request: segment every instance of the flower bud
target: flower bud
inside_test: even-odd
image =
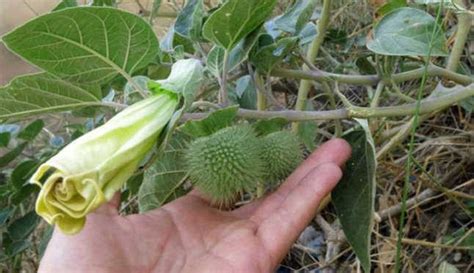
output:
[[[157,94],[130,106],[96,129],[91,131],[69,144],[56,155],[40,166],[31,179],[31,183],[38,184],[41,188],[36,204],[36,212],[51,224],[56,224],[63,233],[72,234],[79,232],[84,227],[86,215],[110,199],[135,172],[146,155],[157,141],[160,134],[171,118],[179,102],[178,95],[169,91],[163,90]]]

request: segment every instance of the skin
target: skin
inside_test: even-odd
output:
[[[94,272],[98,273],[107,272],[119,273],[124,272],[160,272],[241,273],[262,273],[273,272],[288,252],[294,241],[314,217],[320,201],[332,190],[342,176],[341,168],[350,155],[351,151],[350,147],[344,140],[334,139],[324,144],[315,152],[308,157],[282,185],[278,190],[267,196],[232,211],[223,211],[210,206],[209,202],[199,193],[195,191],[160,208],[144,214],[123,216],[118,214],[117,207],[120,201],[116,198],[88,216],[85,228],[78,235],[68,236],[55,230],[40,265],[39,272]]]

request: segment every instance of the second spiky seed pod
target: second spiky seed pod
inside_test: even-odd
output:
[[[293,134],[287,131],[278,131],[264,136],[261,140],[260,155],[265,165],[266,174],[265,181],[274,184],[286,178],[299,165],[303,158],[303,155],[298,138]]]
[[[186,163],[191,180],[197,188],[209,197],[214,203],[221,204],[227,204],[234,200],[237,193],[242,193],[246,191],[253,191],[257,184],[264,175],[264,166],[259,154],[260,141],[250,126],[236,126],[223,129],[209,136],[200,138],[191,143],[187,150],[186,159]]]

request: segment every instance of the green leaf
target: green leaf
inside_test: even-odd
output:
[[[18,134],[18,138],[28,141],[30,141],[36,138],[39,133],[40,133],[44,126],[44,122],[40,119],[38,119],[31,123],[24,129]]]
[[[427,56],[432,38],[433,29],[437,29],[433,40],[431,56],[446,56],[447,54],[445,34],[437,24],[431,15],[421,10],[412,8],[400,8],[385,15],[379,23],[375,26],[373,37],[367,44],[368,49],[378,54],[384,55],[401,56]]]
[[[254,82],[251,77],[250,75],[245,75],[237,80],[236,83],[236,89],[235,89],[238,99],[239,104],[242,108],[249,109],[257,109],[257,91]]]
[[[39,222],[39,218],[35,212],[31,211],[15,221],[9,225],[7,230],[10,238],[14,241],[18,241],[24,239],[33,232],[33,231],[36,227],[36,226]]]
[[[81,86],[75,85],[46,73],[27,75],[15,78],[8,86],[0,89],[0,119],[7,118],[15,118],[40,114],[42,113],[63,111],[81,108],[88,106],[100,106],[100,90],[99,86]]]
[[[26,147],[28,143],[26,142],[25,142],[14,148],[14,149],[0,157],[0,168],[2,168],[6,166],[11,162],[17,158],[22,152]]]
[[[210,15],[203,27],[203,37],[228,50],[232,49],[239,41],[263,24],[265,20],[272,12],[277,0],[249,0],[245,1],[239,0],[228,0],[219,8]]]
[[[169,54],[176,58],[177,52],[173,52],[178,50],[180,48],[181,48],[186,52],[192,54],[196,51],[195,50],[193,44],[191,40],[181,35],[175,31],[174,27],[170,27],[164,38],[161,41],[160,46],[161,50],[165,51]]]
[[[275,21],[276,26],[280,29],[284,31],[288,32],[292,34],[298,34],[303,28],[311,18],[311,17],[318,2],[317,0],[297,0],[294,5],[289,8],[282,16],[278,17]]]
[[[61,10],[66,8],[75,7],[77,6],[77,1],[75,0],[63,0],[51,11],[56,11]]]
[[[142,172],[131,177],[126,183],[126,187],[129,191],[130,192],[130,196],[134,196],[137,194],[138,194],[139,189],[142,184],[144,176],[144,175]]]
[[[271,118],[273,119],[261,120],[260,120],[253,124],[253,127],[256,132],[258,136],[262,136],[275,132],[280,131],[289,123],[287,119],[281,118]]]
[[[384,15],[394,10],[399,8],[406,7],[407,5],[406,0],[391,0],[389,1],[388,1],[383,5],[381,7],[377,9],[377,13],[381,15]]]
[[[228,72],[232,72],[236,68],[247,58],[250,51],[257,40],[258,36],[258,31],[254,31],[253,33],[248,36],[240,42],[230,51],[228,61]],[[217,78],[220,78],[222,73],[223,67],[223,62],[225,51],[225,49],[219,46],[214,46],[208,54],[207,59],[207,67],[212,74]]]
[[[233,106],[226,108],[217,110],[208,115],[207,117],[201,120],[192,120],[188,121],[177,129],[182,132],[193,137],[202,137],[210,135],[218,131],[223,128],[230,126],[233,122],[237,114],[239,107],[237,106]]]
[[[23,241],[12,242],[11,244],[7,245],[5,253],[10,257],[13,257],[21,253],[33,245],[32,244],[31,242],[26,240],[21,240]]]
[[[184,183],[188,173],[184,169],[184,151],[186,144],[182,137],[174,135],[170,142],[166,147],[163,153],[159,159],[155,161],[153,165],[145,172],[143,182],[138,193],[139,212],[145,212],[159,207],[185,194]]]
[[[22,188],[24,184],[25,184],[35,171],[39,164],[36,160],[26,160],[16,166],[16,167],[13,171],[10,178],[11,180],[12,185],[18,190]]]
[[[250,61],[255,65],[258,71],[265,73],[269,72],[289,54],[290,54],[294,47],[296,46],[298,39],[297,37],[285,37],[287,38],[282,38],[275,42],[257,49],[255,53],[251,53],[250,57]]]
[[[190,0],[185,2],[186,4],[183,9],[179,14],[176,20],[174,27],[175,32],[183,36],[191,39],[195,41],[199,41],[201,37],[201,29],[202,29],[204,13],[205,13],[204,6],[202,0]]]
[[[10,141],[11,136],[9,132],[3,132],[1,133],[0,134],[0,147],[7,147]]]
[[[15,208],[2,208],[4,209],[0,210],[0,227],[1,227],[6,224],[6,223],[13,214],[15,210]]]
[[[159,48],[157,39],[151,27],[141,17],[116,9],[101,7],[79,7],[65,9],[41,16],[34,19],[4,36],[3,40],[7,47],[31,63],[52,74],[71,82],[91,84],[106,84],[119,75],[126,77],[148,64],[158,53]]]
[[[341,224],[347,239],[361,263],[362,266],[366,272],[370,272],[370,236],[372,231],[374,210],[375,192],[375,173],[376,167],[375,150],[373,141],[368,130],[359,129],[351,132],[344,136],[344,139],[348,141],[352,147],[352,156],[346,164],[343,177],[336,187],[332,194],[332,199],[338,215]]]
[[[317,28],[315,24],[311,22],[310,22],[308,23],[307,23],[299,34],[298,36],[300,40],[299,41],[299,45],[302,46],[306,45],[312,42],[316,36],[317,34]]]
[[[26,200],[34,193],[39,191],[39,187],[36,185],[27,183],[20,189],[14,192],[12,196],[11,197],[11,203],[15,205],[19,205],[21,203]]]

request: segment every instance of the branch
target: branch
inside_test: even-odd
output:
[[[331,8],[331,0],[324,0],[320,19],[317,25],[317,36],[313,40],[310,45],[305,58],[309,65],[303,65],[303,72],[311,71],[312,63],[316,58],[319,52],[320,47],[324,41],[327,27],[329,23],[330,12]],[[305,109],[306,101],[310,90],[313,83],[307,79],[302,79],[298,91],[297,99],[295,107],[295,110],[300,111]],[[293,132],[297,132],[299,127],[299,123],[293,123],[292,128]]]
[[[377,75],[348,75],[338,74],[317,70],[308,71],[277,68],[277,69],[272,70],[271,75],[277,77],[293,78],[311,80],[322,82],[327,81],[336,81],[340,83],[359,85],[375,85],[382,81],[390,85],[390,79],[386,80]],[[474,79],[471,77],[456,73],[444,68],[431,64],[428,66],[428,76],[435,77],[442,77],[463,85],[467,85],[473,83]],[[419,68],[417,69],[392,75],[391,79],[396,83],[418,79],[419,79],[423,76],[425,68]]]
[[[239,109],[238,114],[239,117],[250,119],[259,119],[282,118],[292,121],[325,120],[356,118],[364,118],[387,117],[403,116],[414,115],[417,105],[415,103],[396,106],[378,107],[373,108],[367,107],[360,107],[354,106],[350,108],[324,111],[295,111],[291,110],[279,111],[263,111],[243,109]],[[457,102],[472,96],[474,96],[474,83],[460,90],[440,97],[432,98],[428,97],[420,102],[420,114],[424,114],[429,113],[443,109]],[[202,119],[210,113],[189,113],[184,115],[183,121],[193,119]]]

